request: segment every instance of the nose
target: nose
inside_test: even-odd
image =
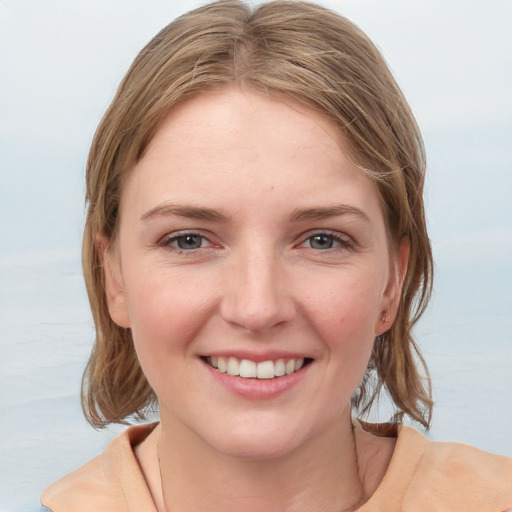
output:
[[[286,284],[285,273],[279,262],[279,256],[271,249],[266,249],[260,246],[242,250],[238,254],[233,256],[223,287],[225,291],[221,305],[221,315],[226,322],[240,327],[253,333],[259,333],[287,323],[292,319],[295,313],[295,308],[290,289]]]

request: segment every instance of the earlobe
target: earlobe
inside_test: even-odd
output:
[[[400,302],[404,280],[407,272],[410,250],[410,240],[405,236],[401,241],[395,256],[391,264],[389,280],[384,294],[382,311],[376,325],[375,334],[379,335],[389,330],[396,317]]]
[[[95,241],[98,253],[102,261],[104,275],[105,291],[110,316],[115,323],[121,327],[130,328],[130,321],[127,308],[120,264],[119,257],[115,249],[111,247],[110,240],[102,235],[96,235]]]

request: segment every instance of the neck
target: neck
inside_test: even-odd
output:
[[[243,510],[247,512],[308,512],[320,510],[327,512],[337,512],[354,510],[368,498],[359,468],[358,452],[349,412],[340,421],[312,440],[289,453],[278,457],[260,459],[236,457],[219,452],[169,417],[163,416],[158,447],[163,501],[167,506],[164,510],[224,512]]]

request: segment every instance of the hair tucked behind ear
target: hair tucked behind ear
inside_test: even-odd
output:
[[[145,409],[155,403],[155,397],[141,370],[134,350],[131,332],[114,324],[108,313],[101,256],[94,238],[100,234],[115,245],[123,181],[140,158],[162,122],[176,104],[186,98],[204,91],[234,84],[278,97],[290,97],[308,106],[336,123],[354,164],[375,182],[380,198],[392,250],[407,236],[410,243],[410,255],[397,317],[390,329],[376,341],[366,375],[354,399],[354,407],[362,414],[368,411],[382,386],[389,392],[397,409],[397,419],[405,414],[428,427],[432,406],[427,368],[413,339],[411,329],[427,305],[432,281],[432,255],[426,230],[422,196],[425,165],[422,139],[411,111],[379,52],[363,33],[345,18],[314,4],[282,0],[261,5],[253,10],[239,0],[222,0],[189,12],[163,29],[138,55],[121,84],[94,137],[87,165],[87,215],[83,248],[84,273],[96,329],[96,342],[83,378],[82,405],[87,419],[97,428],[112,422],[123,422],[130,415],[143,416]]]

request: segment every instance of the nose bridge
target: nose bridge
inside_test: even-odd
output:
[[[288,321],[293,314],[293,305],[291,299],[284,285],[284,274],[280,258],[276,251],[271,245],[260,240],[258,244],[253,239],[253,243],[244,244],[236,252],[229,270],[228,281],[222,307],[222,312],[225,320],[239,325],[252,332],[258,332]]]

